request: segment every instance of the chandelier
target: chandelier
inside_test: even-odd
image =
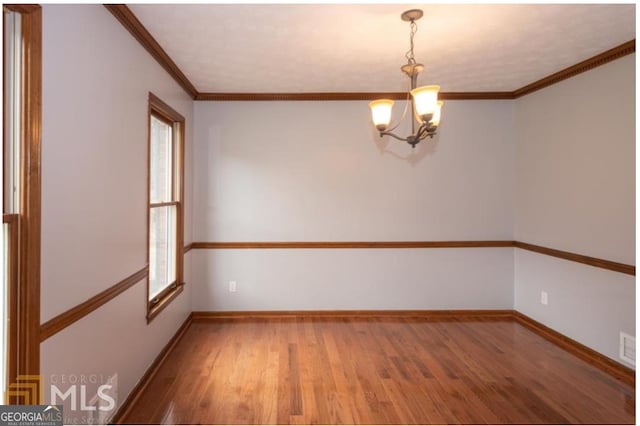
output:
[[[401,71],[409,77],[410,83],[404,111],[399,121],[389,129],[394,101],[389,99],[380,99],[372,101],[369,105],[372,115],[373,122],[381,137],[387,135],[410,144],[413,148],[421,141],[427,137],[433,138],[436,133],[439,124],[443,102],[438,100],[439,85],[432,85],[417,87],[418,74],[424,70],[424,65],[416,62],[414,55],[414,36],[417,31],[416,21],[423,16],[423,11],[419,9],[413,9],[402,13],[401,19],[410,23],[410,48],[405,55],[408,62],[401,67]],[[410,103],[413,111],[411,134],[404,138],[392,133],[404,119],[407,113]],[[416,123],[419,127],[416,131]]]

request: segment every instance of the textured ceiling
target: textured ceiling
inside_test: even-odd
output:
[[[440,84],[443,91],[511,91],[635,38],[635,4],[629,4],[467,4],[463,5],[339,4],[248,5],[244,4],[187,5],[147,4],[129,6],[139,19],[200,92],[378,92],[405,91],[408,80],[399,70],[409,43],[409,24],[400,20],[400,14],[407,9],[422,8],[426,14],[418,23],[418,31],[415,37],[415,57],[427,67],[420,79],[419,84]]]

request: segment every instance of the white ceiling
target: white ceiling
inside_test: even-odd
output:
[[[427,67],[420,79],[419,84],[440,84],[443,91],[511,91],[635,38],[635,4],[519,4],[467,5],[336,4],[252,5],[242,4],[192,5],[146,4],[129,6],[135,14],[200,92],[372,92],[405,91],[408,80],[399,70],[409,43],[409,24],[400,20],[400,14],[407,9],[422,8],[426,14],[418,23],[418,31],[415,37],[415,57]]]

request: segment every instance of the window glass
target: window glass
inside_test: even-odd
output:
[[[150,179],[150,183],[151,203],[158,203],[162,202],[173,201],[172,191],[173,161],[173,130],[171,125],[153,116],[151,118],[151,139],[150,156],[151,160]]]
[[[161,291],[171,284],[176,281],[176,207],[175,205],[150,208],[150,215],[149,280],[149,295],[151,300],[161,292]]]

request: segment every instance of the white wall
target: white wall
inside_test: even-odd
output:
[[[445,104],[443,125],[438,139],[421,143],[413,152],[408,144],[380,138],[372,131],[367,102],[195,102],[194,186],[195,190],[194,241],[383,241],[406,240],[481,240],[512,239],[514,158],[512,101],[453,101]],[[508,308],[512,307],[513,249],[469,249],[387,250],[240,250],[196,250],[194,257],[194,309],[201,310],[442,308]],[[238,292],[230,296],[227,289],[229,279],[238,281]]]
[[[515,109],[517,150],[515,229],[515,240],[635,265],[635,55],[630,55],[517,100]],[[635,335],[635,277],[537,254],[517,250],[515,258],[515,308],[558,331],[614,359],[618,358],[618,337],[620,330]],[[543,289],[549,293],[549,306],[540,305],[540,293]]]
[[[148,92],[152,92],[186,117],[187,168],[191,162],[193,107],[191,99],[102,5],[43,5],[43,16],[42,268],[41,313],[44,322],[93,296],[144,267],[146,263],[146,193]],[[44,342],[41,347],[41,371],[48,383],[52,375],[104,373],[109,375],[118,374],[121,403],[155,357],[191,311],[191,286],[150,324],[146,325],[145,282],[140,282],[101,308]],[[186,240],[191,240],[191,174],[186,175]],[[190,253],[186,260],[186,276],[190,276]]]

